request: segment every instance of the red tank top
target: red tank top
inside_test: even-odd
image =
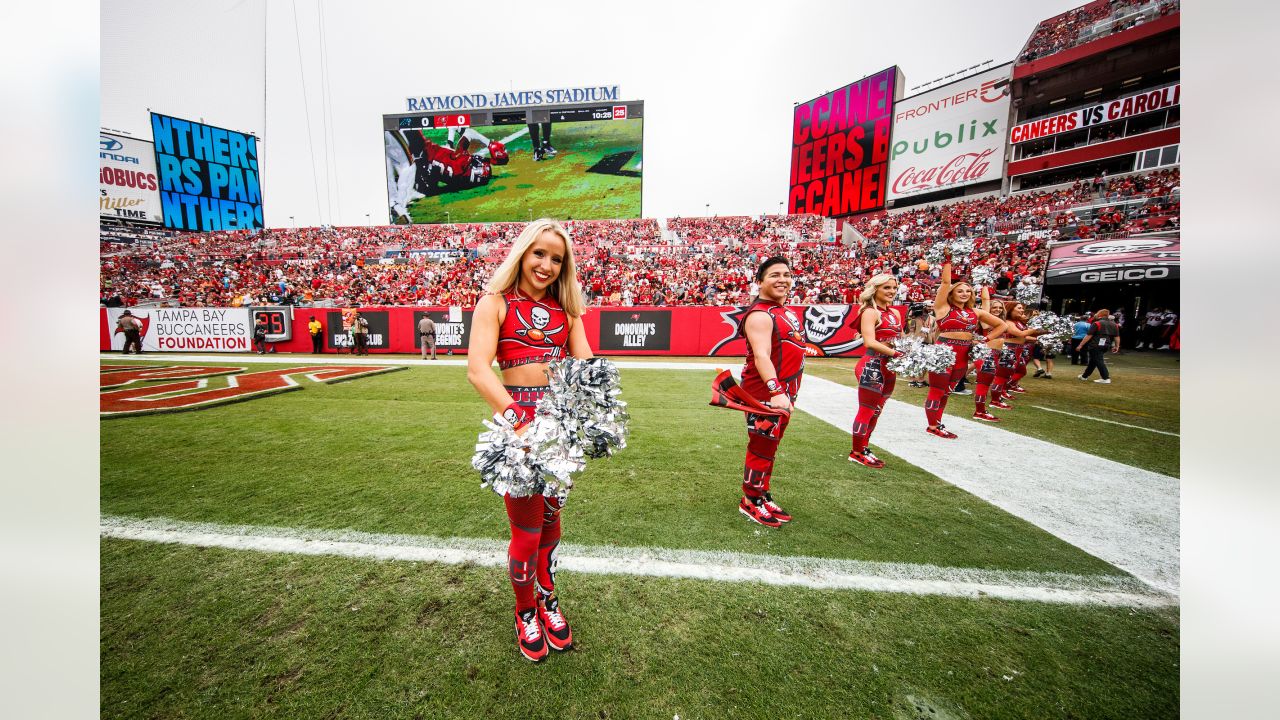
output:
[[[953,306],[944,318],[939,321],[937,325],[939,332],[965,332],[974,333],[979,331],[978,315],[976,310],[961,307],[957,308]]]
[[[880,318],[876,325],[874,335],[875,340],[887,344],[894,340],[902,334],[902,324],[897,312],[890,307],[880,311]]]
[[[500,328],[496,357],[500,370],[531,363],[543,363],[558,359],[565,355],[569,335],[567,315],[556,300],[549,296],[536,301],[514,291],[502,296],[507,308],[506,315]]]
[[[1008,344],[1021,345],[1026,342],[1026,338],[1022,337],[1008,337],[1006,341]],[[1028,327],[1025,322],[1015,320],[1011,322],[1015,328],[1020,331],[1026,331]]]
[[[803,372],[807,339],[803,323],[790,308],[763,300],[757,300],[742,317],[738,333],[745,338],[745,324],[748,317],[754,312],[766,312],[774,322],[769,356],[778,380],[786,386],[789,394],[794,398],[798,391]],[[746,350],[746,360],[742,375],[742,387],[755,397],[767,399],[770,395],[756,368],[754,360],[754,351],[748,339]]]

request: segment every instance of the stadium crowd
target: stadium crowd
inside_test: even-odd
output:
[[[1033,32],[1018,59],[1018,63],[1024,63],[1052,55],[1085,42],[1130,29],[1157,17],[1162,17],[1180,10],[1180,0],[1102,0],[1092,2],[1040,23]],[[1109,19],[1113,20],[1109,27],[1104,26],[1099,33],[1090,30]]]
[[[655,219],[570,221],[581,282],[594,305],[727,305],[744,303],[756,292],[751,273],[762,258],[783,253],[795,261],[797,303],[852,303],[865,279],[885,270],[899,276],[901,300],[921,300],[931,295],[939,271],[921,259],[924,248],[938,239],[971,238],[977,250],[957,272],[967,275],[975,264],[990,266],[997,272],[997,292],[1042,273],[1049,240],[1106,236],[1177,226],[1179,171],[1174,169],[1108,179],[1081,180],[1071,186],[862,215],[852,225],[861,238],[849,247],[837,242],[820,216],[670,218],[665,233]],[[280,229],[177,235],[150,242],[123,243],[117,238],[101,241],[101,301],[110,307],[155,302],[185,306],[238,306],[261,304],[369,306],[420,305],[473,305],[501,252],[524,225],[517,223]]]

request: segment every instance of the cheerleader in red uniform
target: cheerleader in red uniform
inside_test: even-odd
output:
[[[593,358],[581,321],[586,306],[577,278],[571,241],[565,228],[555,220],[543,219],[529,223],[517,238],[503,263],[499,266],[474,310],[468,356],[468,379],[494,411],[523,434],[533,419],[536,403],[547,390],[547,363],[568,354],[576,358]],[[504,496],[511,537],[508,550],[510,580],[515,594],[515,628],[518,648],[524,657],[537,663],[552,650],[566,650],[572,646],[572,634],[555,593],[556,553],[561,534],[560,501],[535,492],[527,497]],[[496,357],[502,375],[501,382],[490,367]]]
[[[1026,342],[1044,333],[1043,329],[1028,329],[1026,322],[1027,318],[1024,305],[1016,301],[1003,301],[1007,321],[1005,327],[1005,340],[1003,352],[996,360],[995,380],[991,388],[992,406],[1002,409],[1013,409],[1008,403],[1010,392],[1026,392],[1017,388],[1016,384],[1018,379],[1025,375],[1026,361],[1029,350],[1026,346]]]
[[[743,316],[739,332],[747,341],[746,360],[742,373],[742,388],[754,398],[786,413],[780,416],[770,416],[747,412],[746,417],[748,441],[744,465],[743,494],[739,507],[740,512],[754,522],[775,528],[793,518],[772,499],[770,481],[777,449],[789,421],[789,414],[797,397],[802,378],[807,337],[801,319],[784,305],[793,283],[789,262],[784,258],[776,256],[767,259],[759,266],[755,278],[760,287],[759,294]]]
[[[948,398],[954,388],[965,376],[969,363],[969,349],[984,322],[997,330],[1003,328],[1004,322],[987,311],[975,308],[975,295],[971,286],[966,282],[952,283],[950,256],[943,261],[941,280],[935,299],[934,313],[939,333],[936,343],[948,345],[955,353],[955,362],[948,372],[929,373],[929,390],[924,404],[928,424],[926,432],[942,438],[953,439],[958,437],[943,426],[942,419]]]
[[[999,418],[986,411],[988,394],[995,381],[998,358],[1003,354],[1005,329],[1003,321],[1006,314],[1004,302],[991,302],[989,287],[984,287],[981,294],[982,299],[981,308],[1002,321],[1002,325],[998,327],[986,322],[982,323],[987,340],[986,345],[993,351],[976,368],[974,419],[990,422],[999,422]],[[996,397],[992,397],[992,405],[996,407],[1009,407]]]
[[[866,284],[859,298],[861,304],[858,323],[864,342],[865,352],[855,368],[855,375],[858,379],[858,409],[852,427],[852,449],[849,460],[871,468],[881,468],[885,464],[868,449],[869,439],[887,400],[892,395],[896,382],[896,374],[887,368],[888,359],[903,355],[893,347],[894,341],[902,335],[904,320],[898,311],[890,307],[896,295],[898,283],[893,275],[885,273],[874,276]]]

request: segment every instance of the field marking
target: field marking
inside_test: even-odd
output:
[[[640,547],[585,546],[562,544],[558,552],[558,569],[586,573],[691,579],[720,582],[758,582],[768,585],[958,597],[974,599],[988,598],[1091,606],[1158,607],[1176,606],[1176,597],[1153,591],[1132,578],[1110,575],[1099,576],[954,568],[909,564]],[[248,551],[503,567],[507,567],[507,543],[501,540],[453,538],[184,522],[162,518],[143,519],[104,515],[100,521],[100,537]]]
[[[948,415],[944,422],[961,437],[947,440],[926,435],[924,410],[919,406],[891,399],[885,404],[871,444],[988,502],[1129,573],[1158,590],[1176,595],[1179,587],[1179,480],[983,423]],[[813,376],[805,377],[797,408],[849,433],[857,404],[855,388]],[[850,473],[892,472],[893,460],[889,460],[886,470],[873,471],[850,465]],[[951,405],[973,402],[969,396],[952,396]]]
[[[1175,437],[1181,437],[1178,433],[1157,430],[1153,429],[1090,416],[1077,414],[1037,405],[1030,405],[1030,407],[1046,411],[1058,413],[1078,418],[1127,427],[1164,435]]]

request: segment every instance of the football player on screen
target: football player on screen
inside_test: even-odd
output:
[[[545,122],[527,124],[532,146],[534,150],[534,161],[540,161],[554,157],[557,153],[551,142],[552,125],[550,121]]]
[[[468,139],[464,133],[454,141],[457,147],[437,144],[425,138],[421,131],[414,129],[385,133],[388,186],[392,223],[407,224],[411,222],[407,210],[408,204],[417,199],[438,193],[441,185],[445,191],[456,191],[485,185],[492,178],[492,164],[505,165],[508,161],[508,154],[503,143],[496,141],[481,141],[482,135],[475,133],[478,139]]]

